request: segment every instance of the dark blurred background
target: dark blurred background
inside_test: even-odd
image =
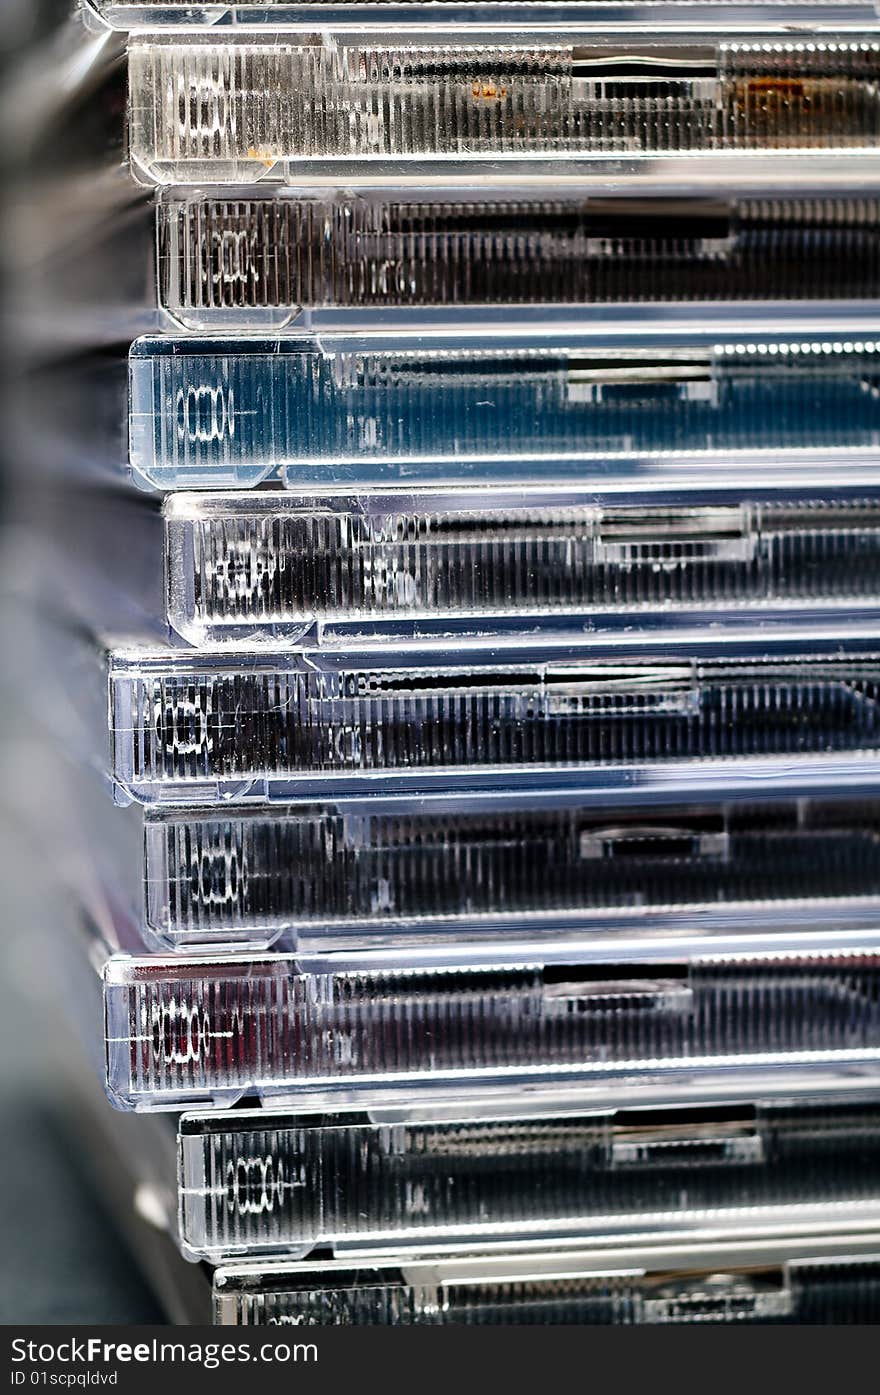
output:
[[[35,941],[40,918],[52,914],[40,865],[47,851],[10,813],[10,798],[0,801],[0,1089],[0,1151],[5,1210],[0,1281],[0,1322],[7,1324],[157,1323],[164,1320],[90,1178],[89,1161],[73,1138],[52,1054],[51,1037],[39,988],[40,963]],[[0,0],[0,100],[8,88],[24,55],[35,53],[39,43],[51,41],[53,27],[70,14],[72,0]],[[0,651],[0,778],[4,792],[13,791],[29,778],[28,750],[20,718],[29,698],[16,653],[7,642]],[[0,431],[0,573],[7,564],[5,547],[10,511],[12,464],[8,442]],[[0,422],[16,387],[16,346],[4,316],[0,350]],[[0,217],[5,211],[13,178],[7,146],[0,165]],[[9,281],[8,257],[0,254],[0,306],[6,303]],[[39,180],[39,168],[27,176]],[[47,65],[46,83],[53,81]]]

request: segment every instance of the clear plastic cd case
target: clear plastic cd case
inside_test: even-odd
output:
[[[479,0],[83,0],[15,74],[0,114],[11,152],[4,264],[14,368],[6,419],[13,468],[4,549],[4,647],[17,656],[13,815],[43,879],[25,960],[39,990],[50,1075],[96,1158],[94,1175],[175,1311],[234,1325],[880,1323],[880,333],[880,0]]]
[[[319,496],[283,491],[182,493],[160,500],[134,491],[44,490],[21,525],[33,540],[35,584],[47,607],[69,610],[106,632],[154,634],[200,648],[335,646],[347,641],[421,640],[444,653],[451,642],[519,634],[531,644],[544,635],[603,638],[625,631],[632,636],[707,623],[730,637],[811,628],[822,615],[880,619],[880,510],[866,490],[726,492],[707,489],[609,497],[592,488],[468,487],[450,490],[401,488]]]
[[[799,1094],[874,1099],[880,1086],[880,956],[873,952],[686,954],[679,945],[664,958],[625,953],[617,945],[603,958],[595,952],[522,956],[499,967],[492,950],[470,964],[460,944],[448,945],[433,963],[402,969],[398,950],[384,960],[363,948],[331,961],[252,951],[148,955],[129,917],[114,915],[119,893],[111,882],[103,899],[95,895],[101,867],[72,858],[79,885],[58,898],[63,909],[48,972],[60,980],[59,1016],[72,1015],[85,1039],[95,1034],[100,1019],[94,998],[104,994],[104,1076],[111,1100],[120,1108],[145,1111],[235,1104],[242,1100],[321,1111],[351,1106],[389,1109],[382,1122],[407,1121],[418,1106],[432,1119],[461,1119],[463,1100],[473,1101],[476,1118],[515,1096],[516,1108],[589,1111],[651,1106],[663,1108],[791,1099]],[[94,844],[95,832],[84,829],[81,841]]]
[[[552,181],[592,170],[595,177],[637,181],[671,165],[717,179],[755,178],[757,164],[771,181],[774,167],[794,164],[805,173],[811,157],[840,159],[839,179],[857,184],[859,167],[868,167],[880,133],[880,48],[875,31],[841,30],[833,36],[781,30],[754,38],[652,33],[636,43],[630,30],[548,30],[449,41],[373,31],[369,44],[356,35],[240,36],[173,38],[134,35],[129,51],[131,161],[141,178],[157,184],[295,182],[307,170],[317,178],[423,178],[456,170],[508,176],[522,171]]]
[[[357,1316],[344,1300],[337,1316],[303,1308],[309,1290],[395,1286],[403,1276],[421,1282],[508,1275],[555,1278],[674,1276],[712,1278],[708,1292],[729,1298],[722,1274],[775,1270],[779,1288],[791,1262],[831,1260],[846,1269],[880,1253],[870,1191],[877,1174],[872,1146],[877,1116],[877,1093],[762,1099],[586,1114],[577,1098],[530,1102],[521,1095],[468,1107],[466,1102],[367,1113],[346,1107],[324,1116],[239,1110],[174,1118],[166,1114],[114,1116],[102,1109],[78,1055],[68,1049],[59,1061],[67,1106],[92,1170],[178,1321],[204,1321],[203,1296],[214,1276],[217,1321],[259,1320],[259,1304],[267,1298],[266,1322],[334,1321]],[[306,1259],[285,1245],[290,1233],[309,1251]],[[189,1257],[207,1256],[199,1265],[182,1263],[171,1236]],[[363,1175],[366,1188],[347,1193],[350,1175]],[[413,1309],[414,1320],[425,1320],[429,1307]],[[782,1193],[785,1175],[793,1181],[791,1193]],[[372,1320],[389,1320],[378,1305]],[[332,1244],[311,1244],[325,1234]],[[785,1195],[777,1213],[772,1200]]]
[[[449,947],[511,960],[537,946],[599,959],[619,954],[658,958],[681,949],[696,953],[873,947],[880,942],[880,801],[782,799],[597,810],[571,796],[531,791],[527,795],[491,796],[439,808],[421,801],[377,808],[357,801],[226,812],[214,809],[113,811],[142,828],[143,863],[137,861],[129,898],[152,940],[172,950],[240,944],[297,948],[301,956],[376,950],[389,962],[449,954]]]
[[[331,322],[335,317],[378,319],[499,314],[599,310],[649,314],[651,306],[703,303],[742,314],[744,305],[806,302],[844,306],[877,299],[880,286],[880,200],[865,193],[831,196],[805,190],[799,196],[730,197],[724,189],[690,197],[585,197],[576,190],[538,194],[526,187],[491,195],[468,186],[429,194],[404,189],[361,193],[236,190],[234,194],[170,192],[158,201],[158,301],[173,320],[189,329],[207,331],[231,327],[279,329],[294,323]]]
[[[518,626],[528,633],[565,623],[575,632],[624,623],[629,630],[668,625],[671,612],[741,629],[783,614],[789,624],[823,609],[875,609],[880,585],[880,506],[869,499],[767,495],[764,500],[693,494],[670,504],[599,502],[595,490],[514,490],[500,488],[414,494],[404,491],[304,499],[285,492],[172,496],[164,506],[168,622],[174,631],[195,646],[297,642],[353,633],[416,632],[447,638],[452,632],[490,634],[496,626]]]
[[[176,952],[276,949],[296,954],[299,964],[319,970],[364,955],[375,967],[401,968],[450,962],[515,966],[532,957],[607,963],[618,957],[646,963],[674,956],[872,951],[880,945],[880,804],[874,791],[855,798],[759,797],[746,787],[733,799],[723,787],[698,803],[645,803],[605,809],[578,792],[530,788],[442,799],[354,797],[263,807],[114,807],[95,772],[70,764],[48,776],[33,836],[54,841],[50,872],[74,898],[93,906],[94,921],[130,927],[118,937],[137,954],[141,934],[148,948]]]
[[[132,348],[45,364],[16,382],[7,413],[11,457],[21,475],[37,482],[133,482],[144,491],[252,489],[260,484],[317,494],[344,489],[360,493],[386,488],[578,484],[606,495],[717,489],[740,495],[776,488],[820,497],[829,490],[876,486],[880,436],[874,325],[820,331],[793,305],[772,309],[778,323],[793,314],[799,337],[747,329],[726,341],[724,325],[699,306],[678,306],[688,324],[605,326],[483,330],[351,334],[340,329],[265,337],[244,333],[218,338],[170,335],[139,340]]]
[[[711,481],[717,488],[742,489],[747,482],[807,487],[818,475],[828,486],[875,482],[880,442],[880,354],[874,338],[835,336],[791,340],[783,335],[747,334],[727,340],[717,326],[695,324],[691,331],[613,333],[437,335],[281,337],[270,340],[244,335],[227,340],[163,337],[140,339],[130,353],[130,459],[135,478],[152,488],[244,488],[271,481],[299,490],[349,485],[557,482],[574,479],[603,490],[667,489]]]
[[[835,1224],[840,1235],[876,1220],[880,1198],[880,1109],[875,1102],[756,1102],[712,1107],[621,1111],[613,1114],[537,1111],[385,1123],[353,1111],[328,1115],[278,1114],[265,1110],[184,1115],[179,1126],[180,1237],[188,1255],[217,1263],[232,1257],[282,1253],[291,1260],[325,1248],[338,1257],[347,1251],[397,1254],[465,1251],[515,1243],[621,1243],[648,1236],[779,1234]]]
[[[79,182],[68,193],[26,191],[9,211],[13,268],[6,308],[17,339],[33,356],[56,357],[60,351],[118,345],[160,330],[216,333],[444,328],[505,334],[517,325],[541,332],[556,326],[685,330],[704,319],[773,333],[785,324],[791,333],[873,333],[880,290],[880,181],[831,195],[819,181],[787,196],[770,191],[734,196],[723,185],[697,194],[585,194],[578,187],[541,194],[528,184],[491,191],[471,183],[427,191],[395,187],[372,190],[288,188],[138,190],[111,188],[101,206],[81,207]]]
[[[360,967],[307,973],[292,956],[242,954],[174,958],[113,956],[106,963],[104,979],[108,1091],[117,1108],[166,1109],[199,1103],[232,1103],[243,1098],[306,1100],[474,1097],[518,1087],[547,1094],[578,1088],[593,1105],[638,1102],[651,1086],[685,1099],[696,1089],[724,1096],[738,1077],[741,1089],[774,1075],[780,1086],[809,1088],[823,1073],[841,1083],[860,1071],[880,1072],[880,954],[701,959],[665,964],[551,964],[502,969],[460,968],[396,971]]]
[[[379,1263],[341,1261],[299,1265],[225,1266],[216,1272],[214,1282],[215,1321],[222,1325],[323,1326],[346,1325],[659,1325],[704,1323],[813,1325],[875,1323],[880,1312],[880,1260],[876,1253],[837,1253],[826,1244],[758,1245],[745,1242],[738,1246],[627,1247],[612,1257],[595,1251],[577,1254],[540,1253],[535,1256]]]
[[[34,489],[18,523],[29,535],[35,588],[46,607],[69,611],[106,633],[141,633],[201,648],[290,648],[382,641],[422,641],[442,653],[453,643],[518,634],[531,645],[544,636],[605,639],[624,630],[633,636],[708,623],[726,635],[791,633],[834,614],[869,625],[880,616],[880,511],[867,490],[712,490],[707,488],[621,495],[573,486],[511,488],[500,486],[307,494],[273,491],[173,494],[164,501],[135,491]]]
[[[392,18],[396,26],[440,30],[448,23],[456,29],[497,27],[551,20],[560,23],[574,20],[599,30],[622,21],[631,23],[633,33],[642,37],[662,26],[682,30],[719,25],[718,7],[709,0],[565,0],[533,0],[502,4],[495,0],[485,0],[478,6],[467,6],[460,0],[390,0],[259,0],[137,0],[82,0],[85,23],[92,29],[106,25],[126,32],[177,27],[195,31],[252,28],[258,32],[320,26],[338,28],[365,23],[382,24]],[[847,24],[873,25],[877,11],[871,0],[738,0],[723,7],[722,26],[749,34],[761,33],[769,24],[793,24],[836,32]]]
[[[878,770],[877,686],[880,681],[880,637],[832,616],[824,631],[752,636],[727,643],[707,630],[667,632],[660,639],[619,637],[527,647],[517,635],[508,646],[452,649],[315,647],[266,654],[120,647],[109,653],[111,769],[118,800],[148,803],[265,802],[356,793],[389,796],[540,787],[576,788],[597,801],[619,805],[653,797],[698,798],[705,790],[761,787],[763,794],[836,790],[876,782]]]

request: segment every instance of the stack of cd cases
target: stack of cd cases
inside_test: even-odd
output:
[[[880,22],[869,0],[478,0],[82,0],[20,64],[1,116],[16,166],[6,218],[7,326],[19,367],[6,412],[14,466],[6,587],[31,701],[32,772],[14,812],[42,845],[61,905],[45,944],[63,1078],[97,1178],[175,1317],[239,1324],[855,1323],[880,1321]]]

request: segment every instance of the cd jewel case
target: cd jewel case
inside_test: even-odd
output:
[[[793,619],[801,612],[875,606],[880,586],[880,505],[865,501],[787,498],[731,502],[728,498],[671,505],[599,504],[593,491],[474,489],[451,494],[338,496],[325,500],[267,493],[172,496],[164,505],[168,615],[171,628],[194,645],[298,641],[306,635],[413,627],[420,633],[491,632],[494,623],[533,628],[569,620],[574,629],[600,629],[605,617],[631,627],[666,623],[671,611],[701,613],[714,623],[749,624],[781,611]]]
[[[737,1235],[802,1229],[870,1224],[880,1197],[880,1111],[876,1103],[812,1103],[808,1101],[590,1114],[567,1112],[386,1123],[352,1111],[328,1115],[278,1114],[266,1110],[184,1115],[179,1128],[180,1237],[189,1256],[211,1260],[282,1252],[289,1258],[306,1256],[318,1247],[392,1253],[471,1250],[516,1242],[616,1242],[647,1235],[702,1233]]]
[[[235,1325],[880,1322],[880,236],[880,0],[425,0],[79,0],[33,57],[24,56],[0,113],[11,154],[7,326],[16,349],[7,442],[14,466],[3,555],[6,648],[16,656],[13,820],[30,854],[19,875],[40,884],[23,958],[39,992],[49,1073],[95,1158],[93,1177],[184,1312]],[[191,1261],[188,1291],[169,1259]]]
[[[105,1076],[111,1098],[122,1109],[150,1110],[262,1100],[319,1110],[359,1102],[397,1107],[487,1100],[506,1092],[538,1104],[577,1090],[580,1110],[778,1098],[782,1095],[877,1091],[880,1044],[877,948],[864,952],[692,954],[670,945],[664,957],[612,950],[605,959],[552,946],[498,966],[491,944],[478,964],[459,941],[425,967],[394,949],[384,964],[367,949],[311,967],[296,955],[249,951],[148,955],[129,921],[114,919],[114,886],[102,906],[94,901],[99,866],[75,857],[83,897],[61,895],[71,930],[60,935],[56,958],[65,986],[59,1011],[86,1012],[86,1034],[100,1021],[88,993],[69,992],[92,964],[93,993],[103,989]],[[85,829],[79,841],[99,842]],[[65,955],[77,963],[64,970]]]
[[[432,799],[353,798],[249,808],[113,806],[92,770],[56,766],[51,778],[54,821],[49,825],[44,796],[34,823],[42,839],[51,831],[58,852],[49,869],[74,899],[93,906],[92,919],[120,926],[117,939],[133,952],[247,949],[295,951],[299,965],[319,971],[366,954],[374,967],[399,968],[460,963],[516,966],[529,959],[606,963],[617,957],[645,963],[675,956],[873,951],[880,943],[880,805],[874,793],[861,799],[762,798],[746,786],[737,800],[723,787],[696,803],[644,803],[606,809],[575,791],[534,788]],[[77,872],[90,867],[85,889]]]
[[[384,341],[342,336],[212,339],[153,337],[137,341],[130,354],[131,464],[136,479],[156,489],[250,487],[271,479],[299,489],[344,485],[570,480],[626,490],[693,483],[696,469],[720,487],[742,488],[746,470],[753,481],[805,485],[804,471],[820,472],[827,484],[875,483],[880,441],[880,350],[872,338],[789,339],[763,334],[720,343],[711,329],[671,337],[651,332],[625,336],[581,335],[452,339],[400,336]]]
[[[108,1093],[118,1108],[137,1110],[226,1103],[249,1097],[308,1102],[478,1098],[500,1091],[582,1092],[585,1107],[644,1102],[651,1089],[724,1099],[772,1079],[777,1089],[815,1089],[830,1078],[840,1089],[863,1073],[880,1080],[880,954],[709,958],[669,963],[535,964],[506,969],[476,968],[394,971],[364,967],[306,972],[292,955],[241,954],[172,958],[114,955],[106,961],[104,984]]]
[[[447,1283],[520,1279],[530,1283],[524,1299],[540,1296],[530,1285],[546,1281],[544,1300],[554,1296],[553,1281],[614,1276],[626,1282],[662,1274],[680,1280],[680,1297],[694,1292],[697,1277],[718,1309],[731,1311],[732,1276],[739,1279],[738,1296],[748,1301],[750,1280],[757,1270],[778,1291],[791,1287],[791,1266],[800,1271],[796,1305],[814,1321],[830,1320],[839,1310],[843,1321],[870,1320],[880,1306],[868,1265],[876,1261],[880,1237],[858,1207],[803,1208],[806,1229],[797,1215],[787,1214],[785,1226],[734,1238],[711,1222],[709,1231],[677,1226],[642,1239],[625,1230],[622,1236],[555,1245],[549,1253],[545,1237],[498,1243],[480,1255],[460,1253],[454,1236],[452,1254],[431,1259],[357,1250],[332,1258],[315,1253],[306,1261],[280,1255],[250,1260],[225,1258],[213,1273],[209,1264],[184,1264],[178,1249],[173,1160],[158,1165],[157,1143],[164,1156],[175,1132],[168,1115],[109,1115],[89,1091],[87,1106],[80,1092],[65,1097],[87,1156],[139,1257],[158,1287],[174,1322],[205,1323],[213,1286],[216,1322],[286,1324],[359,1320],[356,1288],[360,1288],[361,1318],[369,1315],[365,1286],[391,1293],[406,1281],[423,1290],[409,1316],[416,1321],[436,1321]],[[519,1304],[513,1290],[507,1296],[508,1321],[536,1320],[543,1305]],[[707,1154],[689,1170],[690,1179],[731,1176],[729,1168],[718,1169]],[[711,1127],[718,1138],[733,1125],[734,1112],[729,1106],[715,1114]],[[310,1302],[310,1292],[342,1289],[338,1308],[323,1298],[323,1313]],[[740,1121],[746,1124],[759,1111],[767,1119],[773,1106],[746,1101]],[[393,1321],[394,1304],[373,1304],[372,1322]],[[676,1113],[651,1111],[642,1117],[652,1132],[663,1116],[671,1124]],[[699,1319],[700,1305],[680,1307],[678,1320]],[[685,1114],[697,1133],[700,1111],[690,1108]],[[625,1125],[627,1113],[609,1117],[610,1127]],[[818,1121],[814,1100],[802,1100],[803,1107]],[[191,1117],[182,1126],[198,1134],[199,1121]],[[237,1129],[237,1111],[225,1115],[229,1128]],[[746,1302],[737,1307],[737,1321],[746,1320]],[[815,1291],[823,1275],[836,1281]],[[852,1172],[843,1185],[855,1195]],[[237,1173],[239,1186],[246,1188],[244,1173]],[[427,1301],[433,1291],[440,1304]],[[843,1101],[832,1100],[831,1112]],[[830,1275],[823,1261],[835,1266]]]
[[[519,634],[532,645],[544,635],[601,638],[708,624],[732,636],[813,627],[821,616],[880,617],[880,509],[867,490],[682,490],[621,495],[575,486],[496,486],[303,494],[275,491],[173,494],[164,500],[135,491],[55,488],[33,493],[31,513],[21,508],[20,528],[28,530],[35,585],[54,612],[65,606],[102,632],[173,635],[198,648],[320,646],[384,639],[422,641],[443,652],[453,642]]]
[[[508,956],[529,943],[577,944],[579,954],[670,953],[674,947],[722,952],[873,944],[880,925],[880,801],[789,800],[601,810],[580,806],[576,796],[529,794],[488,797],[447,808],[314,804],[232,812],[212,810],[147,811],[143,823],[143,888],[134,885],[131,896],[152,938],[170,948],[245,943],[266,948],[276,941],[314,954],[373,947],[405,956],[454,943]]]
[[[658,156],[686,157],[693,164],[721,154],[732,168],[763,158],[769,168],[787,154],[867,153],[877,147],[880,128],[880,47],[875,34],[841,31],[841,36],[766,34],[758,41],[650,37],[634,44],[631,32],[551,33],[472,44],[401,42],[398,33],[366,45],[359,38],[310,35],[301,38],[160,40],[136,35],[129,50],[130,150],[134,168],[148,183],[243,183],[266,179],[290,183],[307,168],[319,175],[416,174],[433,163],[466,170],[521,168],[551,179],[591,160],[639,168]]]
[[[771,1101],[743,1096],[742,1102],[583,1114],[583,1101],[555,1099],[551,1113],[522,1098],[435,1110],[431,1104],[403,1112],[340,1110],[330,1117],[239,1111],[177,1119],[167,1115],[114,1115],[100,1106],[95,1083],[79,1069],[64,1095],[72,1123],[124,1225],[156,1280],[177,1321],[205,1321],[203,1302],[211,1289],[211,1264],[184,1264],[180,1256],[174,1140],[180,1134],[185,1176],[196,1182],[183,1197],[187,1226],[225,1241],[278,1232],[281,1218],[304,1218],[303,1236],[335,1232],[332,1257],[320,1246],[302,1261],[285,1251],[233,1258],[231,1250],[219,1251],[215,1283],[217,1321],[258,1321],[258,1302],[272,1294],[265,1321],[314,1321],[317,1313],[296,1308],[311,1288],[337,1289],[421,1279],[442,1285],[443,1279],[609,1275],[676,1275],[688,1288],[698,1274],[717,1292],[722,1273],[777,1269],[777,1282],[791,1262],[831,1260],[848,1275],[857,1262],[876,1259],[879,1242],[867,1197],[875,1095],[813,1095]],[[379,1157],[378,1184],[369,1183],[355,1232],[341,1233],[329,1171],[310,1143],[353,1140],[373,1141]],[[498,1195],[513,1225],[509,1241],[501,1229],[477,1255],[466,1231],[493,1149],[503,1164]],[[539,1140],[535,1160],[559,1127],[572,1130],[551,1190],[535,1184],[529,1143]],[[587,1186],[563,1221],[584,1226],[577,1237],[554,1239],[541,1222],[578,1175]],[[789,1168],[797,1155],[805,1163],[789,1205],[750,1208],[750,1198],[774,1197],[773,1168]],[[444,1198],[463,1222],[442,1241],[442,1250],[422,1249]],[[409,1184],[437,1146],[450,1179],[424,1175],[425,1187]],[[410,1130],[428,1146],[404,1159],[394,1151]],[[398,1250],[392,1219],[414,1217],[414,1229]],[[342,1146],[340,1179],[362,1164],[355,1151]],[[392,1217],[389,1247],[366,1215]],[[470,1174],[466,1161],[468,1140],[486,1164]],[[858,1317],[868,1318],[878,1297],[867,1287]],[[494,1190],[478,1226],[499,1215]],[[828,1167],[834,1140],[841,1144],[842,1170]],[[475,1194],[457,1187],[467,1173],[477,1178]],[[59,1070],[68,1080],[72,1054],[68,1043]],[[521,1205],[512,1204],[521,1176],[525,1185]],[[307,1195],[300,1180],[318,1183],[322,1190]],[[653,1210],[659,1189],[670,1209]],[[511,1303],[507,1320],[520,1321],[516,1303]],[[693,1215],[687,1210],[690,1189],[698,1202]],[[682,1189],[669,1195],[671,1177],[677,1176]],[[539,1223],[532,1234],[522,1223],[530,1218]],[[743,1217],[757,1222],[743,1234]],[[373,1321],[387,1320],[378,1306]]]
[[[838,326],[819,333],[814,304],[803,326],[797,304],[759,307],[760,315],[788,325],[792,313],[806,338],[749,328],[728,341],[716,307],[680,305],[677,325],[659,330],[643,318],[636,324],[517,329],[498,323],[491,332],[387,330],[355,334],[333,329],[298,334],[148,337],[128,348],[43,366],[18,382],[7,411],[11,452],[35,481],[135,483],[144,491],[245,489],[265,483],[303,493],[395,487],[577,483],[609,495],[725,488],[738,498],[777,487],[819,498],[830,489],[875,488],[880,457],[880,400],[877,393],[875,322],[844,334]]]
[[[525,189],[491,197],[466,188],[440,198],[405,192],[278,196],[256,191],[231,197],[171,194],[158,203],[159,302],[175,321],[196,331],[225,326],[282,327],[304,317],[326,316],[332,309],[369,312],[502,307],[633,305],[690,302],[862,301],[877,298],[880,281],[880,200],[864,196],[762,198],[697,197],[591,198],[561,191],[548,198]]]
[[[824,634],[752,638],[731,645],[705,631],[637,641],[623,634],[616,640],[546,645],[436,651],[401,647],[338,651],[328,646],[252,655],[119,647],[110,654],[112,772],[120,802],[256,802],[357,792],[366,796],[565,785],[613,803],[672,793],[686,799],[710,788],[746,788],[760,778],[763,793],[836,789],[876,780],[878,768],[877,692],[880,681],[880,640],[873,632],[861,634],[838,617]]]
[[[223,1266],[214,1278],[215,1321],[224,1325],[491,1325],[761,1323],[801,1325],[876,1322],[880,1308],[880,1260],[875,1256],[834,1254],[833,1247],[803,1244],[804,1257],[789,1258],[786,1245],[627,1248],[612,1256],[598,1252],[462,1260],[371,1263],[344,1260],[295,1266]]]
[[[86,220],[75,194],[20,198],[9,218],[16,228],[7,311],[16,339],[39,357],[57,357],[59,350],[121,345],[147,333],[185,328],[203,333],[406,329],[510,332],[516,325],[540,332],[556,326],[678,331],[716,321],[720,327],[815,335],[874,334],[880,293],[880,206],[875,181],[834,195],[820,179],[787,196],[774,191],[733,196],[725,185],[693,192],[595,194],[563,186],[543,194],[526,182],[486,191],[475,182],[439,189],[266,188],[126,191],[109,210],[91,209],[86,228],[68,232],[74,219]]]
[[[365,22],[386,22],[392,13],[396,27],[441,28],[447,23],[474,28],[516,22],[528,24],[551,17],[562,23],[575,19],[602,32],[610,22],[632,17],[632,32],[644,36],[646,17],[651,30],[668,25],[678,29],[718,25],[718,7],[709,0],[653,0],[649,8],[632,0],[611,4],[604,0],[535,0],[501,4],[496,0],[485,0],[477,7],[463,4],[463,0],[396,0],[392,4],[363,0],[200,0],[81,0],[88,27],[110,26],[122,30],[156,29],[178,26],[197,30],[253,27],[258,31],[328,26],[339,28]],[[843,24],[874,24],[877,10],[870,0],[738,0],[723,7],[723,27],[750,34],[761,33],[768,24],[793,22],[838,31]]]

